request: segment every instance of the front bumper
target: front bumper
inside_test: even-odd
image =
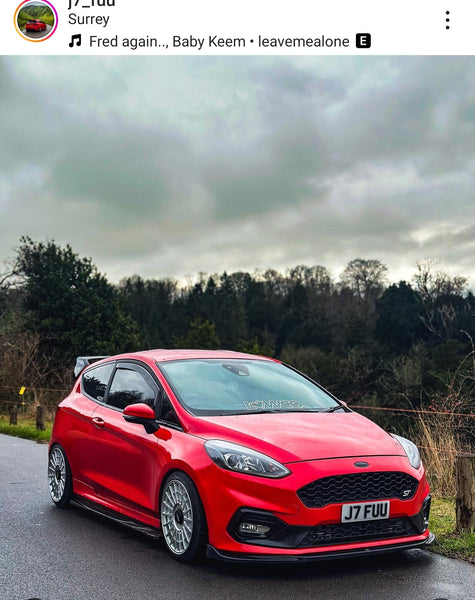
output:
[[[357,457],[371,463],[372,471],[399,471],[406,472],[419,481],[413,497],[408,499],[392,498],[388,525],[378,521],[367,530],[358,531],[358,523],[348,534],[345,524],[341,524],[341,502],[331,502],[319,508],[310,508],[304,505],[297,494],[297,490],[313,481],[324,477],[355,472],[354,458],[347,458],[297,463],[291,465],[292,475],[281,479],[272,480],[233,473],[212,465],[203,469],[197,482],[208,520],[209,544],[208,554],[223,560],[260,560],[252,558],[259,556],[276,562],[303,560],[316,560],[320,558],[363,554],[422,546],[432,539],[425,523],[421,519],[430,493],[422,465],[416,470],[409,466],[407,458],[399,457]],[[264,529],[268,532],[261,536],[245,535],[239,527],[243,510],[260,517],[255,519],[245,517],[244,522],[261,524],[258,530]],[[261,515],[269,516],[269,522],[262,522]]]
[[[430,494],[425,499],[419,512],[412,516],[394,517],[385,519],[343,523],[333,523],[319,524],[310,526],[290,525],[273,514],[266,511],[257,511],[251,508],[242,508],[237,511],[231,520],[227,531],[238,543],[255,545],[269,548],[292,549],[304,549],[318,548],[348,544],[362,544],[374,542],[390,542],[396,539],[411,539],[425,537],[428,526],[431,500]],[[265,527],[265,533],[242,531],[241,527],[243,523],[252,528]]]
[[[390,552],[421,548],[425,548],[435,540],[435,534],[429,533],[428,537],[422,540],[416,541],[407,541],[363,548],[342,549],[338,550],[306,553],[302,554],[256,554],[250,553],[228,552],[219,550],[210,545],[207,546],[206,555],[211,559],[233,563],[247,564],[256,563],[274,564],[291,563],[302,563],[353,557],[359,557]]]

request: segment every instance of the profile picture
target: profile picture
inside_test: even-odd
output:
[[[14,19],[16,28],[18,32],[25,40],[36,42],[43,41],[49,38],[55,32],[57,25],[57,13],[53,5],[45,0],[26,0],[17,7]]]

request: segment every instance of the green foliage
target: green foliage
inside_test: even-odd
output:
[[[78,354],[109,354],[137,349],[139,344],[136,324],[122,309],[117,290],[100,274],[89,258],[80,258],[68,244],[64,249],[53,242],[34,242],[28,238],[22,238],[16,261],[16,274],[22,278],[26,328],[40,335],[40,347],[44,355],[53,357],[62,364],[70,364]]]
[[[216,331],[215,324],[197,317],[190,322],[188,333],[184,338],[175,338],[175,346],[178,348],[201,349],[216,349],[220,346]]]
[[[330,390],[334,387],[334,383],[338,375],[338,366],[336,357],[332,354],[328,354],[316,347],[296,347],[292,345],[286,345],[283,349],[279,357],[282,362],[290,365],[321,384]]]
[[[378,341],[391,352],[407,351],[418,339],[427,339],[427,333],[419,314],[419,303],[417,295],[410,285],[402,281],[397,285],[392,285],[388,287],[376,303],[376,310],[377,314],[375,330],[375,334]]]
[[[219,289],[216,294],[216,330],[222,347],[228,349],[235,349],[240,340],[247,338],[248,331],[247,328],[244,304],[237,294],[235,290],[233,282],[225,272],[221,277]]]
[[[429,527],[432,532],[436,534],[436,540],[430,547],[431,550],[440,554],[466,560],[475,564],[475,532],[456,533],[455,501],[453,499],[441,498],[433,498],[431,508]]]
[[[466,344],[456,339],[448,339],[432,348],[432,365],[435,372],[440,375],[446,372],[454,372],[463,360],[466,354]]]
[[[239,341],[236,346],[234,350],[245,353],[270,357],[274,357],[274,348],[272,344],[268,341],[264,341],[262,345],[261,345],[258,340],[256,335],[253,339],[244,339]]]
[[[3,434],[41,442],[48,442],[51,436],[51,425],[47,427],[43,432],[36,429],[35,425],[27,424],[9,425],[5,417],[0,417],[0,433]]]
[[[180,299],[177,282],[170,279],[158,280],[144,280],[135,274],[132,278],[123,279],[119,285],[118,292],[125,312],[129,314],[138,325],[141,349],[150,349],[170,346],[174,336],[184,335],[188,325],[185,308]]]

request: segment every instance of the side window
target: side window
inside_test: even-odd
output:
[[[82,377],[81,388],[84,393],[96,400],[102,402],[104,399],[106,389],[112,372],[115,365],[115,363],[109,363],[86,371]]]
[[[160,410],[159,419],[163,421],[175,424],[180,425],[180,423],[172,406],[170,402],[166,396],[164,396],[162,401]]]
[[[119,367],[115,372],[108,396],[107,404],[123,410],[127,405],[143,402],[153,407],[155,406],[155,400],[157,391],[150,377],[150,380],[137,371],[131,369]]]

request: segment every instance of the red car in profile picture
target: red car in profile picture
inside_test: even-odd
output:
[[[430,493],[418,449],[410,440],[388,433],[341,402],[308,377],[274,359],[228,351],[180,350],[153,350],[108,357],[78,357],[75,373],[78,378],[71,392],[58,406],[49,448],[48,482],[51,498],[60,509],[71,501],[144,531],[144,525],[162,533],[165,547],[175,559],[186,562],[202,556],[233,562],[281,563],[358,556],[425,546],[435,538],[428,530]]]
[[[26,23],[25,28],[26,31],[31,31],[40,32],[46,30],[47,26],[46,25],[43,21],[39,20],[30,20]]]

